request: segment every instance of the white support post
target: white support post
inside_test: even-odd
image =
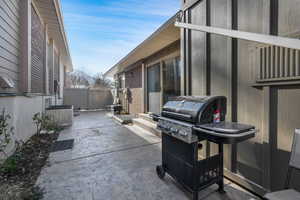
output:
[[[23,93],[30,93],[31,91],[31,6],[32,0],[22,0],[21,2],[20,0],[21,6],[21,18],[20,16],[21,22],[21,27],[20,29],[22,34],[20,34],[21,55],[20,58],[20,77],[19,91]]]
[[[145,69],[145,65],[146,64],[142,63],[142,113],[145,113],[146,111],[145,104],[146,106],[146,81],[145,83],[146,79]]]
[[[48,26],[49,25],[45,24],[45,28],[44,32],[45,36],[45,41],[44,45],[45,51],[44,50],[45,55],[44,56],[45,60],[44,58],[45,74],[44,72],[45,78],[44,77],[45,84],[45,91],[46,95],[49,95],[49,68],[48,63],[49,65],[48,60],[49,59],[48,56],[49,55],[48,48],[48,40],[49,42],[48,35]]]
[[[53,88],[54,90],[53,86],[54,82],[53,84],[54,78],[54,43],[53,39],[50,39],[49,42],[49,50],[48,48],[49,54],[49,62],[48,67],[49,73],[50,75],[50,69],[49,71],[50,67],[52,69],[51,71],[52,75],[51,73],[52,80],[51,84],[49,79],[48,83],[48,87],[49,93],[51,96],[50,92],[50,90],[53,95]]]

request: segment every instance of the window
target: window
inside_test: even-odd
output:
[[[181,83],[180,85],[181,79],[180,63],[180,59],[179,57],[177,58],[168,60],[163,62],[163,98],[164,102],[162,103],[166,103],[170,97],[179,96],[181,95]]]

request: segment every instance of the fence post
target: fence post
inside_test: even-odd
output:
[[[89,98],[90,92],[90,88],[87,88],[86,92],[87,90],[86,95],[87,93],[87,108],[89,111],[90,105],[90,101],[89,103],[90,97]]]

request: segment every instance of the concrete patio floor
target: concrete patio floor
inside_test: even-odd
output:
[[[51,153],[49,159],[49,164],[43,169],[39,178],[36,184],[45,190],[44,200],[157,200],[186,200],[191,199],[191,195],[185,191],[175,182],[168,175],[164,180],[160,180],[156,175],[155,166],[161,163],[161,155],[160,138],[133,126],[122,126],[116,123],[102,112],[86,112],[75,118],[75,121],[73,126],[61,132],[58,140],[75,139],[73,150],[69,150]],[[213,186],[199,193],[199,199],[226,200],[239,200],[258,199],[227,180],[226,182],[226,195],[221,195],[216,192],[217,186]]]

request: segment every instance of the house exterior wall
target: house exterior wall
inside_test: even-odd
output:
[[[148,67],[152,65],[168,59],[178,57],[180,54],[180,41],[177,41],[164,48],[152,55],[146,58],[144,62],[147,68]]]
[[[145,84],[144,91],[145,99],[144,97],[145,112],[149,112],[149,107],[151,103],[154,107],[160,106],[160,109],[163,105],[163,96],[164,98],[163,87],[164,83],[163,76],[163,71],[164,61],[177,58],[180,57],[180,41],[177,41],[162,49],[151,56],[150,56],[144,60],[145,68]],[[160,94],[156,93],[150,94],[154,97],[150,97],[154,100],[155,98],[155,102],[149,102],[149,96],[147,81],[152,81],[148,79],[149,75],[147,74],[148,68],[158,64],[160,67],[160,78],[159,76],[160,84]],[[156,97],[159,96],[158,98]]]
[[[49,96],[49,89],[53,84],[53,79],[49,80],[49,73],[48,68],[53,69],[55,59],[58,63],[57,68],[60,68],[55,76],[61,80],[60,95],[61,99],[57,99],[56,104],[62,104],[64,72],[64,66],[61,60],[59,50],[55,58],[54,51],[57,48],[54,40],[50,38],[47,29],[47,25],[44,23],[45,19],[41,16],[35,0],[0,0],[0,76],[8,77],[15,85],[13,89],[0,88],[0,110],[5,109],[7,113],[11,115],[10,126],[14,127],[15,139],[25,141],[29,139],[32,135],[36,133],[36,129],[32,119],[33,115],[39,112],[44,112],[45,108],[55,103],[55,98],[53,94],[53,89],[50,90],[52,95]],[[13,141],[6,151],[11,152],[15,149]],[[49,72],[54,72],[54,69]]]
[[[20,51],[20,9],[19,0],[13,0],[9,1],[0,1],[0,50],[1,54],[0,55],[0,72],[1,74],[10,78],[14,81],[15,85],[15,89],[6,90],[3,92],[9,92],[16,91],[16,88],[18,88],[19,81],[19,77],[20,59],[19,61]],[[1,93],[4,89],[0,89]]]
[[[175,42],[157,52],[150,56],[136,63],[131,66],[126,67],[126,71],[124,71],[116,75],[115,78],[119,83],[119,88],[128,89],[129,93],[128,101],[125,97],[123,91],[119,93],[119,95],[124,111],[125,111],[131,114],[136,114],[146,112],[148,112],[147,106],[148,108],[147,86],[146,81],[147,83],[147,68],[153,65],[158,63],[162,69],[164,61],[180,57],[180,42],[179,40]],[[162,106],[162,93],[156,103]],[[158,78],[162,80],[162,76]]]
[[[138,66],[133,69],[129,71],[125,72],[125,88],[128,88],[130,92],[128,102],[128,110],[130,114],[135,114],[142,113],[142,105],[143,107],[142,100],[143,91],[142,88],[142,66],[140,63]]]
[[[43,96],[28,97],[22,96],[15,97],[0,97],[0,107],[1,111],[5,108],[6,113],[13,117],[9,121],[9,125],[14,128],[14,139],[18,141],[22,141],[24,142],[28,140],[32,135],[36,133],[36,127],[32,119],[33,115],[44,110],[45,108],[45,101],[47,97]],[[14,143],[13,141],[6,151],[9,156],[14,150]],[[0,155],[0,157],[4,155]]]
[[[268,66],[266,70],[275,71],[277,66],[276,62],[278,58],[284,65],[279,68],[289,72],[280,74],[280,79],[276,79],[271,76],[269,81],[259,82],[258,78],[261,70],[258,60],[257,50],[261,44],[204,33],[199,33],[189,30],[182,30],[182,61],[184,65],[186,81],[184,81],[185,95],[225,95],[228,99],[228,120],[236,121],[255,125],[260,130],[255,138],[237,145],[227,145],[225,151],[225,167],[227,176],[261,195],[268,190],[275,190],[282,189],[285,181],[293,136],[295,128],[299,128],[300,120],[297,115],[300,104],[300,80],[296,73],[291,73],[299,68],[297,61],[298,51],[280,49],[284,56],[272,50],[276,47],[268,47],[265,56],[274,55],[269,60],[263,61]],[[299,14],[300,4],[299,0],[278,1],[278,6],[271,0],[209,0],[187,0],[182,2],[185,18],[185,22],[190,23],[258,33],[295,37],[299,37]],[[300,186],[299,180],[300,174],[295,171],[291,186],[299,190]],[[207,155],[217,150],[214,145],[206,143],[202,154]]]

